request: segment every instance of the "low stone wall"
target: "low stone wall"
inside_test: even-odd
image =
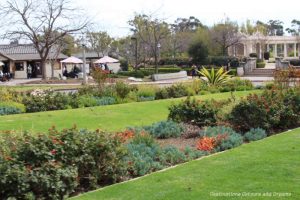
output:
[[[276,69],[286,69],[290,66],[290,62],[288,61],[284,61],[283,58],[278,57],[275,59],[276,63],[275,65]]]
[[[187,73],[186,71],[181,71],[176,73],[160,74],[153,74],[152,77],[153,80],[156,81],[168,80],[173,79],[186,79],[188,78]]]

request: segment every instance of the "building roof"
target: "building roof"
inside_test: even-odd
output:
[[[40,57],[37,51],[33,45],[31,44],[8,44],[6,45],[0,45],[0,54],[12,60],[18,61],[29,60],[40,60]],[[59,54],[57,57],[58,59],[62,59],[67,58],[67,56],[61,53],[59,53]],[[49,53],[49,57],[50,59],[56,57],[55,53],[56,52],[52,51]]]

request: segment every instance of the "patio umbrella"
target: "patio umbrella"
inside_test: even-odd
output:
[[[0,66],[4,66],[5,64],[4,63],[0,61]]]
[[[112,63],[118,63],[119,61],[119,60],[112,58],[108,56],[104,56],[104,57],[94,62],[95,64],[99,64]]]
[[[73,56],[69,57],[59,62],[64,63],[79,64],[83,64],[83,61],[80,59]]]

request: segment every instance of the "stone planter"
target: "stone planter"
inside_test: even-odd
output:
[[[244,68],[242,67],[237,67],[237,75],[240,76],[244,76]]]

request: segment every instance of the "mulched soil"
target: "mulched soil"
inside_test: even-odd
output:
[[[203,130],[197,126],[196,126],[189,124],[182,124],[185,130],[181,136],[182,137],[177,138],[161,139],[157,139],[158,144],[163,147],[170,146],[174,146],[180,149],[185,149],[186,146],[188,146],[192,148],[196,148],[196,144],[200,137],[199,133]]]
[[[183,150],[184,149],[188,146],[194,149],[195,147],[196,149],[196,142],[197,142],[199,138],[192,138],[186,139],[182,137],[178,138],[174,138],[164,139],[158,139],[157,141],[161,147],[174,146],[178,148]]]

